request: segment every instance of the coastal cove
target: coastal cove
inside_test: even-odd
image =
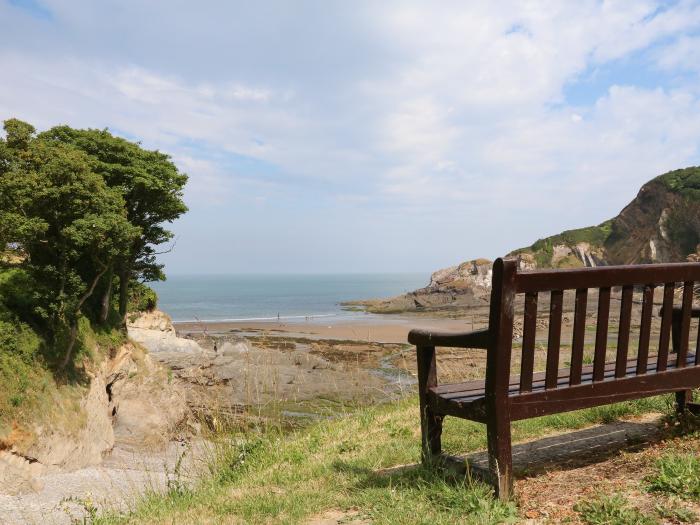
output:
[[[1,65],[5,80],[0,87],[0,525],[700,525],[700,1],[470,2],[116,2],[0,0]]]

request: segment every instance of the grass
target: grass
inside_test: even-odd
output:
[[[580,515],[581,520],[588,525],[655,525],[660,522],[654,517],[644,514],[637,509],[631,506],[623,496],[617,494],[615,495],[601,495],[592,500],[578,503],[574,508]]]
[[[671,452],[657,459],[656,472],[647,479],[649,491],[660,492],[690,500],[700,501],[700,460],[694,453],[685,453]]]
[[[180,486],[163,494],[148,494],[126,515],[111,514],[97,518],[96,523],[107,524],[138,523],[299,523],[330,510],[353,511],[377,524],[402,524],[507,523],[518,518],[516,505],[493,500],[490,488],[467,478],[450,476],[439,471],[414,464],[420,456],[420,433],[417,408],[414,398],[361,409],[348,416],[316,423],[304,429],[287,434],[274,427],[246,433],[232,433],[220,439],[207,476],[191,489]],[[665,409],[668,405],[665,399],[657,398],[517,422],[513,428],[515,441],[528,439],[559,431],[576,429],[630,415]],[[451,453],[465,453],[485,448],[485,431],[482,425],[453,418],[447,418],[443,438],[444,449]]]
[[[656,505],[655,510],[657,515],[664,520],[680,523],[698,523],[700,520],[700,516],[692,510],[679,506]]]

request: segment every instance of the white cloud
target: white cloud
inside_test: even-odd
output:
[[[55,22],[35,21],[0,3],[0,34],[5,34],[0,61],[5,80],[0,85],[0,117],[19,116],[44,128],[57,123],[112,128],[169,152],[191,177],[188,200],[218,204],[249,189],[250,198],[274,209],[275,195],[296,192],[315,206],[321,193],[340,206],[396,210],[409,229],[411,216],[445,216],[444,221],[474,222],[496,208],[513,221],[532,224],[534,232],[551,223],[553,231],[615,213],[644,181],[665,170],[700,161],[700,109],[697,86],[682,74],[700,71],[700,40],[692,33],[700,27],[700,2],[683,1],[670,5],[650,1],[514,2],[369,2],[318,10],[278,7],[273,12],[244,3],[210,3],[200,8],[131,2],[99,7],[91,2],[47,1]],[[597,68],[614,68],[634,58],[659,70],[658,85],[636,85],[636,77],[624,74],[589,94],[590,102],[573,104],[566,101],[566,89]],[[224,164],[226,155],[252,159],[258,172]],[[485,255],[513,245],[508,235],[494,235]]]

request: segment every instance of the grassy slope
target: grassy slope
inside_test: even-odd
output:
[[[273,430],[258,433],[234,434],[220,448],[212,465],[212,475],[189,491],[175,482],[167,494],[149,494],[126,516],[102,516],[95,523],[300,523],[329,509],[354,510],[375,524],[414,524],[495,523],[518,519],[518,510],[513,503],[504,504],[493,500],[485,486],[462,479],[449,479],[434,470],[416,467],[383,474],[380,469],[415,463],[420,456],[418,414],[415,399],[407,399],[399,402],[363,409],[347,417],[321,422],[292,434],[282,434]],[[652,399],[518,422],[514,426],[514,440],[519,441],[559,431],[579,428],[629,415],[656,410],[668,410],[668,398]],[[452,453],[463,453],[485,448],[484,426],[448,417],[443,440],[445,450]]]

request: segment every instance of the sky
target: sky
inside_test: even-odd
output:
[[[59,124],[104,129],[170,154],[177,166],[191,177],[184,196],[191,211],[172,225],[178,243],[162,259],[169,273],[285,273],[428,272],[478,257],[494,258],[561,230],[597,224],[616,215],[648,180],[671,169],[700,164],[700,2],[604,1],[440,1],[182,1],[0,0],[0,121],[15,116],[43,129]]]

